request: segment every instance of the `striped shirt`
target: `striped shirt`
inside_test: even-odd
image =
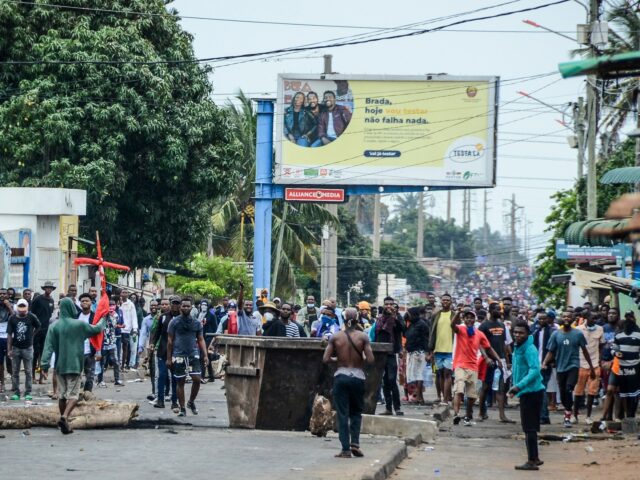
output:
[[[297,324],[291,321],[285,325],[286,329],[286,337],[300,337],[299,329]]]
[[[627,334],[623,331],[618,332],[615,336],[613,349],[620,352],[623,355],[619,358],[619,362],[621,369],[621,375],[625,375],[625,369],[630,369],[634,372],[636,370],[632,368],[640,365],[640,329],[636,325],[630,334]]]

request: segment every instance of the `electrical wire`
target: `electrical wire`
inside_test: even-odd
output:
[[[453,26],[505,17],[538,10],[566,3],[571,0],[555,0],[555,1],[536,6],[489,15],[455,21],[441,26],[405,33],[373,38],[362,39],[343,42],[328,43],[311,47],[291,47],[232,55],[200,58],[173,60],[42,60],[19,60],[1,61],[0,65],[7,65],[14,66],[21,65],[58,64],[62,65],[89,64],[109,65],[120,64],[145,65],[174,65],[213,62],[256,57],[283,53],[335,48],[373,43],[412,37],[446,29]]]

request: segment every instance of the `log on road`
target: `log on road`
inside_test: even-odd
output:
[[[73,429],[88,429],[126,427],[136,417],[139,406],[134,403],[117,403],[100,400],[99,401],[79,402],[73,411],[69,423]],[[57,423],[60,417],[57,402],[52,405],[0,408],[0,429],[23,429],[35,427],[57,427]]]

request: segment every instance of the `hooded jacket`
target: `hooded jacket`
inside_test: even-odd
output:
[[[513,385],[519,388],[517,395],[519,397],[523,394],[537,392],[544,389],[540,369],[541,367],[538,356],[538,352],[533,343],[533,337],[530,335],[522,345],[516,345],[514,351],[512,360],[513,366]]]
[[[77,311],[75,304],[71,299],[65,298],[60,301],[60,319],[48,329],[41,364],[43,370],[49,370],[51,355],[55,352],[56,360],[55,369],[58,374],[79,374],[83,371],[84,363],[84,340],[99,333],[105,328],[105,320],[104,316],[95,326],[75,318]]]

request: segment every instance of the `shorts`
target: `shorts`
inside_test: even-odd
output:
[[[178,356],[172,358],[172,373],[175,378],[184,378],[188,374],[192,376],[200,376],[202,372],[201,364],[199,356]]]
[[[579,396],[584,396],[586,389],[587,395],[596,396],[599,392],[601,376],[600,367],[595,367],[596,379],[590,379],[590,368],[579,368],[578,380],[576,385],[574,389],[574,395]]]
[[[436,370],[447,369],[452,371],[452,353],[441,353],[435,352],[435,362]]]
[[[81,383],[81,374],[60,374],[56,373],[57,382],[58,384],[59,398],[63,400],[78,400],[79,396],[79,392]]]
[[[419,381],[423,381],[423,372],[426,364],[425,351],[416,351],[414,352],[409,352],[407,356],[408,357],[407,364],[407,382],[411,383]]]
[[[0,338],[0,365],[4,364],[5,358],[7,354],[7,339],[5,338]]]
[[[459,367],[455,370],[454,394],[465,394],[467,398],[474,399],[478,397],[477,393],[476,384],[478,377],[478,372],[474,370],[466,369]]]
[[[616,375],[619,388],[619,394],[620,398],[636,398],[640,396],[640,378],[638,374],[638,367],[621,367],[621,370],[624,370],[625,374],[621,375]]]

